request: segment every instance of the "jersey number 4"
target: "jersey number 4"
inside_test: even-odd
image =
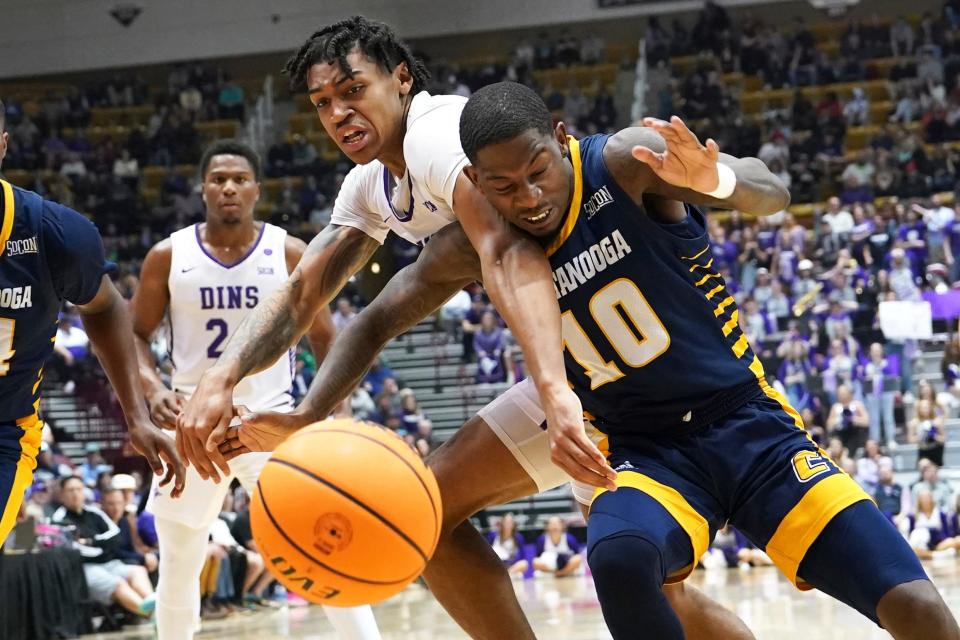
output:
[[[631,280],[622,278],[612,282],[596,293],[590,301],[589,310],[595,322],[618,355],[623,364],[632,368],[643,367],[664,353],[670,345],[670,338],[663,324],[639,289]],[[571,355],[583,368],[591,383],[591,391],[622,378],[624,374],[616,362],[605,360],[591,341],[570,310],[561,315],[563,344]]]
[[[10,369],[10,362],[16,353],[13,347],[15,324],[15,319],[0,318],[0,377],[7,375]]]

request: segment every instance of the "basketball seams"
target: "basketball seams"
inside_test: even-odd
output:
[[[359,437],[374,443],[390,452],[412,471],[426,493],[433,512],[435,525],[434,548],[438,542],[442,526],[442,517],[438,517],[438,508],[432,494],[417,469],[399,453],[386,444],[372,437],[354,430],[326,427],[319,426],[317,430],[302,430],[288,437],[285,442],[302,436],[319,432],[340,433]],[[439,486],[436,491],[439,497]],[[429,467],[424,466],[429,472]]]
[[[393,523],[371,507],[348,492],[322,477],[307,469],[283,459],[271,458],[268,463],[280,464],[306,475],[327,487],[333,490],[363,509],[368,513],[376,518],[400,537],[419,554],[425,566],[428,561],[428,556],[409,536]]]
[[[414,574],[414,576],[391,581],[380,581],[367,579],[342,572],[334,568],[322,561],[316,558],[309,552],[304,550],[297,542],[292,539],[280,525],[274,517],[265,499],[263,488],[258,479],[257,486],[257,494],[266,515],[271,522],[275,530],[295,549],[303,556],[312,562],[322,567],[328,571],[343,578],[362,583],[383,586],[390,586],[409,582],[422,572],[422,569]]]

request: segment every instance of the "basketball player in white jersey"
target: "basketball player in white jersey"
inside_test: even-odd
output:
[[[436,243],[456,242],[463,233],[451,223],[464,219],[461,202],[470,206],[478,195],[461,172],[467,161],[459,142],[459,117],[466,100],[456,96],[432,96],[423,90],[425,69],[387,26],[354,17],[316,32],[287,64],[294,90],[308,89],[324,128],[349,157],[359,163],[346,178],[336,201],[332,223],[314,239],[286,287],[252,314],[215,366],[205,374],[179,422],[177,435],[188,440],[187,458],[210,471],[233,412],[230,399],[235,382],[269,364],[304,332],[315,310],[329,302],[349,276],[362,266],[391,230],[416,243],[443,229],[425,253]],[[591,456],[596,447],[586,437],[581,420],[574,435],[557,429],[544,409],[539,381],[516,386],[471,420],[431,460],[444,500],[445,531],[424,576],[435,597],[473,638],[534,638],[500,562],[466,518],[477,510],[566,483],[571,478],[605,486],[610,476]],[[740,639],[753,637],[740,620],[693,588],[678,585],[665,590],[690,639]],[[328,378],[338,387],[366,369],[366,352],[376,344],[376,351],[412,318],[421,319],[443,302],[425,296],[404,300],[405,308],[396,310],[397,324],[364,336],[360,366]],[[461,264],[432,261],[422,269],[444,278],[456,278],[458,273],[474,274],[477,242],[471,237]],[[538,332],[551,309],[517,291],[534,320],[508,320],[512,329]],[[740,183],[735,198],[723,203],[740,208],[745,194],[761,197],[758,214],[772,206],[764,191],[738,172]],[[546,419],[551,440],[567,464],[560,470],[543,440],[541,425]],[[293,415],[277,429],[303,427],[304,414]],[[654,179],[650,186],[672,196],[684,192]],[[400,158],[406,171],[396,180],[392,165]],[[247,440],[250,450],[273,449]],[[555,300],[551,276],[546,275],[551,297]],[[560,341],[548,348],[561,354]],[[483,266],[483,283],[488,284],[488,270]],[[550,217],[554,210],[530,215]],[[371,158],[371,146],[380,150]]]
[[[203,373],[216,360],[235,329],[258,304],[285,284],[289,272],[304,253],[305,244],[279,227],[254,221],[254,208],[260,193],[260,161],[254,150],[239,142],[227,140],[214,143],[205,151],[200,166],[207,223],[188,226],[153,247],[145,259],[134,303],[134,326],[141,365],[141,382],[156,424],[174,430],[179,410],[195,389]],[[155,482],[148,508],[154,513],[160,545],[160,573],[157,595],[157,625],[160,640],[192,639],[197,624],[200,604],[199,578],[205,557],[209,528],[219,511],[234,476],[251,495],[269,454],[253,453],[235,459],[231,475],[218,482],[203,478],[191,467],[183,494],[177,499]],[[262,371],[243,380],[234,390],[234,402],[286,413],[294,408],[291,392],[294,351],[290,350]],[[376,640],[380,638],[370,607],[350,609],[325,608],[341,637],[351,640]],[[169,319],[169,342],[173,365],[172,388],[168,389],[158,375],[148,343],[167,315]],[[334,335],[328,308],[316,312],[306,335],[318,360],[322,360]]]

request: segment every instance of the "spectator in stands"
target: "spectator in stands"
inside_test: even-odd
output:
[[[864,446],[863,455],[856,459],[856,480],[867,492],[872,494],[877,487],[879,482],[879,475],[881,467],[888,466],[892,468],[893,463],[891,459],[881,453],[880,446],[876,440],[868,439]]]
[[[889,274],[890,287],[898,300],[916,301],[920,301],[920,292],[914,279],[914,273],[907,259],[906,253],[903,249],[898,247],[891,250],[890,255],[890,262],[891,268]]]
[[[24,508],[26,517],[33,517],[36,522],[47,522],[57,508],[53,502],[50,490],[50,481],[46,480],[37,479],[30,488],[26,503]]]
[[[395,386],[395,373],[386,363],[380,355],[365,375],[363,382],[364,387],[372,397],[376,397],[380,395],[383,390],[385,383],[388,379],[392,380]]]
[[[139,181],[140,173],[139,163],[136,158],[132,157],[128,149],[124,148],[121,152],[121,155],[114,162],[112,171],[113,175],[124,181],[132,189],[136,189]]]
[[[826,452],[828,456],[835,465],[841,469],[847,468],[851,466],[855,466],[855,462],[850,458],[848,449],[844,445],[843,440],[838,436],[834,435],[830,435],[827,443]]]
[[[230,566],[229,574],[233,584],[226,587],[225,591],[227,598],[236,604],[253,601],[259,599],[259,594],[254,592],[254,588],[260,581],[261,577],[265,570],[264,559],[259,553],[244,547],[236,540],[231,532],[227,518],[221,513],[220,517],[214,520],[210,529],[210,538],[212,543],[220,547],[226,555],[226,558],[221,557],[225,564]]]
[[[911,492],[913,504],[917,505],[920,492],[929,490],[938,509],[946,511],[953,506],[955,491],[951,482],[938,476],[940,465],[927,459],[921,458],[918,464],[921,474],[921,480],[913,485]]]
[[[922,459],[929,459],[938,466],[943,466],[943,455],[946,439],[946,433],[942,416],[937,416],[933,404],[927,399],[918,399],[915,405],[915,416],[907,423],[908,441],[918,444],[918,457]]]
[[[862,88],[857,87],[853,89],[851,99],[843,106],[843,114],[848,126],[863,126],[870,123],[870,102]]]
[[[158,569],[158,559],[157,554],[147,548],[140,541],[136,525],[135,513],[136,505],[130,505],[126,502],[122,490],[115,488],[111,488],[102,493],[100,503],[103,511],[117,527],[119,531],[117,544],[114,550],[115,556],[126,564],[137,566],[143,566],[150,574]]]
[[[855,399],[850,388],[847,384],[840,384],[837,389],[837,399],[830,411],[826,426],[830,437],[839,438],[845,448],[854,452],[865,440],[869,427],[869,415],[863,403]]]
[[[917,492],[916,511],[903,521],[902,527],[911,546],[920,558],[927,559],[934,557],[932,552],[938,550],[940,543],[946,540],[949,536],[948,525],[949,521],[943,510],[937,506],[930,491],[924,489]]]
[[[355,308],[349,298],[342,297],[337,300],[336,309],[331,315],[334,326],[338,333],[352,320],[356,317],[357,313]]]
[[[512,513],[508,513],[496,523],[496,529],[488,533],[486,537],[488,542],[506,567],[511,575],[522,576],[526,573],[529,565],[523,556],[525,543],[521,534],[517,531],[514,517]]]
[[[314,170],[318,155],[315,147],[301,135],[297,133],[294,137],[292,149],[292,170],[298,175],[306,175]]]
[[[475,294],[472,300],[472,304],[465,314],[462,322],[461,329],[463,334],[464,360],[466,362],[472,360],[475,354],[474,345],[474,336],[480,330],[482,318],[488,307],[482,294]]]
[[[506,356],[508,347],[504,330],[499,326],[496,314],[491,310],[486,310],[481,317],[480,329],[473,334],[473,349],[477,356],[478,365],[475,378],[477,383],[494,383],[505,382],[507,378]]]
[[[78,468],[79,475],[86,487],[92,488],[96,486],[97,478],[102,472],[112,470],[112,467],[108,464],[101,454],[99,445],[89,441],[85,446],[85,453],[86,459]]]
[[[52,516],[53,524],[73,528],[73,545],[80,553],[84,562],[84,571],[91,599],[106,605],[116,602],[131,613],[148,618],[156,605],[151,583],[144,567],[124,564],[116,555],[116,549],[120,541],[120,530],[101,509],[84,505],[84,485],[80,477],[72,476],[61,480],[60,498],[62,505]]]
[[[894,416],[894,406],[896,394],[896,388],[886,382],[888,378],[895,378],[899,372],[895,363],[886,357],[883,345],[879,343],[872,343],[869,348],[869,360],[863,367],[863,392],[864,400],[870,419],[869,436],[872,441],[893,443],[895,439],[896,427]]]
[[[800,412],[810,405],[809,380],[813,374],[813,370],[807,355],[808,350],[806,343],[799,339],[784,341],[787,356],[782,362],[777,373],[777,379],[781,381],[785,389],[786,395],[791,405]]]
[[[853,379],[856,363],[855,358],[856,352],[851,353],[839,335],[844,324],[836,328],[838,337],[830,342],[829,357],[824,361],[824,365],[821,371],[824,381],[824,386],[828,399],[832,402],[838,401],[841,394],[840,387],[846,385],[848,393],[851,391],[850,387],[853,383]]]
[[[406,389],[401,392],[400,411],[401,428],[404,432],[416,434],[419,430],[421,423],[429,421],[426,416],[419,407],[416,397],[412,390]]]
[[[854,221],[852,215],[848,209],[842,207],[840,199],[836,197],[832,197],[828,200],[827,209],[821,218],[829,224],[832,233],[839,236],[847,236],[852,230],[854,226]]]
[[[880,510],[888,519],[892,519],[901,513],[903,494],[903,487],[899,484],[895,483],[893,474],[892,465],[879,465],[878,476],[879,482],[872,495]]]
[[[946,390],[956,397],[960,389],[960,339],[956,338],[947,343],[941,365],[941,372],[946,386]]]
[[[579,553],[582,546],[573,535],[566,532],[566,527],[562,520],[559,516],[552,516],[548,521],[545,531],[536,540],[536,555],[533,561],[534,569],[540,572],[562,577],[570,575],[577,571],[583,561],[582,557]]]
[[[890,47],[893,57],[908,57],[913,54],[914,42],[914,31],[903,16],[898,16],[896,20],[890,25]]]
[[[223,119],[244,120],[244,104],[245,98],[243,89],[234,81],[229,74],[226,74],[218,96],[219,118]]]

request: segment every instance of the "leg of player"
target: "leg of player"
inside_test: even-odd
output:
[[[537,493],[537,485],[499,438],[481,418],[473,417],[455,435],[428,458],[427,462],[437,478],[444,508],[444,525],[437,548],[423,576],[436,599],[474,640],[531,639],[535,636],[516,598],[509,575],[493,549],[467,519],[482,508]]]
[[[755,636],[736,614],[705,595],[698,589],[683,582],[671,584],[663,584],[663,594],[681,622],[686,640],[755,640]],[[589,519],[589,506],[579,503],[585,520]]]
[[[960,640],[960,630],[952,614],[907,543],[899,533],[884,517],[871,501],[862,501],[849,506],[834,517],[811,546],[799,567],[798,574],[802,579],[851,606],[881,625],[897,640],[917,640],[929,638]]]
[[[192,638],[198,625],[200,610],[199,581],[207,549],[208,527],[200,528],[189,527],[171,519],[156,517],[156,527],[160,544],[159,583],[158,581],[156,615],[158,640],[183,640]]]
[[[31,484],[41,441],[42,423],[36,417],[14,423],[0,424],[0,548],[14,527],[27,487]]]

